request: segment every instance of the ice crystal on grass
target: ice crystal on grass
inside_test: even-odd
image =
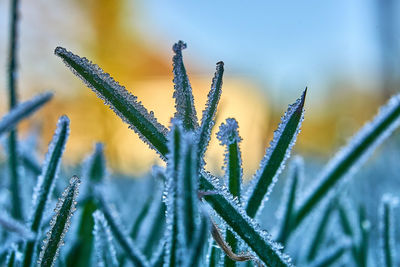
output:
[[[36,96],[30,100],[24,102],[19,104],[3,117],[0,120],[0,135],[6,132],[12,130],[16,126],[18,122],[27,117],[36,111],[51,99],[53,95],[52,93],[45,93]]]
[[[55,48],[55,54],[62,58],[65,64],[70,67],[73,73],[82,79],[83,82],[96,93],[98,97],[102,99],[121,119],[129,125],[129,128],[133,129],[139,136],[143,140],[152,148],[159,152],[163,158],[167,152],[166,143],[166,137],[167,129],[157,121],[152,112],[148,112],[138,99],[112,78],[109,74],[104,72],[98,65],[94,64],[86,58],[82,58],[72,53],[61,47]]]
[[[76,208],[76,199],[79,191],[80,179],[74,175],[70,180],[68,187],[66,188],[58,202],[54,211],[56,213],[53,217],[50,222],[50,230],[46,233],[46,238],[43,243],[39,257],[38,264],[40,266],[54,266],[55,261],[58,256],[60,248],[64,245],[64,239],[67,232],[70,226],[71,219],[74,212]]]
[[[296,103],[290,105],[282,118],[277,130],[274,132],[274,136],[266,153],[260,164],[260,166],[249,185],[245,199],[247,202],[246,211],[250,217],[256,217],[257,212],[261,210],[265,201],[267,201],[272,190],[278,179],[278,176],[284,168],[285,161],[289,158],[291,150],[297,139],[304,116],[304,106],[307,89],[305,89],[301,97],[294,102]]]
[[[97,211],[93,213],[94,223],[94,227],[93,234],[95,238],[94,246],[95,246],[97,266],[103,267],[107,267],[118,266],[117,258],[116,257],[116,252],[113,243],[113,241],[109,227],[106,220],[105,220],[104,216],[101,212],[97,210]]]
[[[393,212],[394,208],[399,204],[399,199],[390,195],[386,194],[382,197],[380,212],[379,224],[380,236],[380,261],[382,265],[387,267],[398,266],[396,262],[397,256],[396,258],[395,239],[395,225]]]
[[[173,58],[174,88],[174,92],[173,96],[175,100],[175,104],[176,110],[175,117],[183,121],[183,126],[187,129],[193,130],[198,127],[198,123],[197,118],[191,86],[183,63],[182,50],[186,48],[186,43],[180,41],[174,45],[173,50],[175,54]]]

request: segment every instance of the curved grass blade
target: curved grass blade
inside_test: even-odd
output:
[[[67,116],[61,116],[57,124],[57,127],[52,140],[49,146],[42,169],[42,172],[38,179],[37,184],[34,190],[32,205],[32,211],[30,229],[34,232],[38,232],[41,226],[42,219],[45,212],[46,206],[54,189],[55,181],[57,177],[61,160],[69,134],[69,126],[70,122]],[[23,259],[23,266],[29,267],[31,264],[37,238],[26,243]]]
[[[174,85],[174,92],[173,96],[175,100],[175,105],[176,109],[175,118],[180,119],[183,123],[183,127],[187,130],[194,130],[198,128],[198,124],[196,112],[194,104],[194,100],[192,90],[186,71],[183,61],[182,52],[187,46],[182,40],[177,43],[173,45],[173,50],[175,54],[173,58],[173,69],[174,79],[173,78]]]
[[[241,188],[243,172],[242,167],[241,151],[240,150],[239,144],[242,139],[239,135],[238,130],[238,124],[236,120],[231,118],[227,118],[225,125],[223,122],[219,128],[219,132],[217,133],[217,137],[222,145],[226,146],[225,152],[224,163],[225,176],[228,183],[229,192],[233,195],[232,196],[237,198],[240,203],[241,195]],[[237,252],[237,240],[234,234],[227,228],[225,241],[231,248],[232,252]],[[224,266],[236,266],[236,263],[229,256],[225,255],[224,262]]]
[[[43,93],[45,94],[40,94],[27,101],[21,103],[16,106],[7,114],[1,118],[0,123],[0,135],[11,130],[23,119],[24,119],[36,111],[51,99],[53,95],[52,93]]]
[[[294,104],[290,105],[288,109],[282,118],[277,130],[275,131],[273,139],[262,160],[260,166],[252,180],[247,192],[247,200],[246,211],[249,216],[253,218],[262,207],[264,202],[267,200],[278,178],[278,176],[284,167],[285,162],[289,157],[292,148],[300,131],[301,124],[304,117],[304,105],[307,91],[307,87],[301,96]]]
[[[286,183],[284,197],[283,195],[281,214],[279,215],[283,217],[280,218],[281,225],[279,229],[279,233],[277,239],[281,244],[285,244],[290,234],[292,226],[292,221],[295,214],[295,208],[299,185],[302,181],[304,170],[304,164],[303,160],[300,156],[296,156],[292,162],[291,171],[290,175]]]
[[[400,125],[400,95],[396,95],[391,98],[385,106],[381,107],[380,111],[371,122],[367,123],[350,141],[346,147],[342,148],[321,172],[318,181],[312,186],[310,191],[302,203],[300,203],[295,220],[295,226],[299,225],[317,205],[324,198],[332,195],[328,193],[335,187],[335,185],[345,177],[356,171],[360,165],[364,162],[375,149],[379,145]]]
[[[152,148],[159,152],[161,157],[165,157],[168,150],[166,143],[166,135],[167,129],[156,120],[152,112],[149,113],[137,99],[107,73],[105,73],[102,69],[85,58],[82,58],[72,53],[61,47],[55,48],[55,54],[61,58],[67,66],[71,68],[72,72],[76,75],[104,101],[112,110],[138,134],[140,138]]]
[[[104,215],[105,218],[110,228],[112,233],[117,241],[125,252],[134,265],[138,267],[145,267],[149,265],[145,257],[134,245],[127,234],[125,234],[125,230],[117,223],[112,212],[102,197],[99,192],[96,194],[99,206]]]
[[[38,266],[54,266],[55,261],[59,253],[60,248],[64,242],[64,238],[70,226],[71,217],[76,209],[76,200],[79,190],[80,181],[78,177],[74,176],[70,179],[68,187],[66,188],[58,202],[55,210],[55,214],[50,223],[51,228],[47,233],[47,238],[44,240],[41,252],[40,253],[38,262]]]
[[[212,81],[211,89],[208,94],[208,98],[205,109],[202,114],[201,125],[197,132],[199,154],[199,158],[201,162],[211,137],[211,132],[215,122],[214,120],[216,116],[217,111],[217,107],[219,102],[222,90],[222,81],[224,69],[224,63],[221,61],[216,64],[216,71]]]
[[[379,226],[380,224],[380,232],[381,254],[381,262],[382,266],[391,267],[396,265],[395,240],[395,225],[393,211],[394,207],[398,205],[399,200],[396,198],[388,195],[384,195],[381,202],[380,219]]]
[[[114,267],[118,266],[118,262],[116,256],[116,252],[113,243],[113,241],[109,227],[105,219],[103,214],[98,210],[93,213],[94,222],[94,226],[93,233],[95,240],[94,245],[95,243],[96,258],[97,262],[97,266],[102,267]]]
[[[351,245],[350,241],[346,240],[340,244],[335,247],[331,249],[323,255],[322,255],[314,262],[309,265],[309,266],[316,267],[326,267],[331,266],[338,262],[341,258],[347,251]]]

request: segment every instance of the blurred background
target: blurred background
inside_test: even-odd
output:
[[[44,153],[53,133],[58,116],[65,114],[71,118],[71,133],[63,163],[73,165],[79,162],[92,150],[95,141],[105,142],[109,162],[115,171],[139,175],[148,171],[153,163],[158,162],[157,155],[146,147],[131,130],[73,75],[53,53],[56,46],[62,46],[81,56],[85,56],[100,66],[140,99],[164,125],[168,125],[174,112],[172,65],[172,45],[179,40],[187,41],[188,47],[184,52],[184,60],[194,92],[197,111],[201,115],[215,69],[215,63],[221,60],[225,62],[225,76],[217,126],[228,117],[235,117],[239,123],[239,131],[243,139],[242,146],[245,176],[250,177],[258,166],[275,129],[288,104],[294,102],[305,88],[309,88],[306,104],[305,120],[295,149],[297,153],[322,160],[329,158],[353,133],[376,113],[378,107],[398,91],[400,80],[400,1],[391,0],[269,1],[253,1],[247,4],[237,1],[188,1],[122,0],[118,1],[100,0],[38,0],[34,1],[22,0],[19,29],[20,35],[18,60],[20,68],[18,86],[21,101],[35,94],[49,90],[55,91],[55,98],[32,119],[20,126],[23,138],[29,138],[27,129],[36,129],[45,133],[40,146]],[[0,111],[3,115],[7,110],[6,70],[10,1],[0,1]],[[215,172],[221,171],[223,150],[218,145],[214,134],[207,156],[207,168]]]

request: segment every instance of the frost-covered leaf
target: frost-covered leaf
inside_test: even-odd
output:
[[[82,58],[72,53],[61,47],[55,48],[55,54],[61,58],[68,67],[70,67],[73,73],[83,80],[84,83],[96,93],[98,97],[102,99],[112,110],[138,134],[140,138],[152,148],[159,152],[163,158],[167,152],[166,139],[166,135],[167,129],[156,120],[153,113],[147,111],[134,95],[133,95],[117,82],[107,73],[105,73],[102,69],[85,58]]]
[[[185,261],[183,266],[190,267],[194,266],[192,267],[200,266],[204,249],[205,245],[206,244],[209,237],[209,230],[210,228],[209,219],[204,216],[206,215],[201,216],[201,221],[199,226],[195,233],[193,233],[193,237],[192,241],[190,245],[189,255],[185,258]]]
[[[104,215],[105,218],[110,228],[113,235],[116,240],[120,245],[134,265],[138,267],[145,267],[149,265],[146,258],[134,244],[127,234],[125,230],[122,225],[118,224],[114,216],[112,210],[108,206],[108,205],[100,194],[100,192],[97,192],[96,197],[99,203],[99,206]]]
[[[329,194],[338,183],[345,177],[356,171],[363,162],[368,158],[378,145],[382,143],[400,124],[400,95],[395,95],[389,100],[387,104],[380,108],[379,112],[372,121],[368,123],[349,141],[347,145],[338,152],[329,162],[321,172],[318,179],[311,188],[299,207],[296,214],[295,225],[298,226],[323,199],[333,195]]]
[[[9,215],[3,211],[0,215],[0,228],[2,228],[7,231],[13,232],[17,234],[21,237],[27,240],[31,240],[35,237],[35,233],[33,232],[27,227],[22,223],[20,221],[16,220]]]
[[[197,128],[198,124],[196,112],[194,104],[194,100],[192,90],[186,71],[183,61],[182,50],[188,46],[182,40],[177,43],[173,45],[173,50],[175,54],[173,58],[174,92],[173,96],[175,100],[175,105],[176,109],[175,118],[180,119],[183,123],[183,127],[188,130],[193,130]]]
[[[101,212],[97,210],[97,211],[93,213],[94,222],[94,226],[93,233],[95,240],[94,244],[96,253],[96,258],[97,266],[102,267],[109,267],[118,266],[118,262],[116,256],[116,252],[113,243],[113,241],[109,227],[106,220],[105,220],[104,216]]]
[[[217,63],[216,70],[214,77],[212,81],[211,89],[208,94],[208,98],[205,109],[202,114],[202,118],[200,127],[197,132],[198,145],[199,153],[199,158],[201,161],[203,157],[209,143],[212,129],[215,123],[215,117],[217,112],[217,108],[220,98],[222,90],[222,81],[224,69],[224,64],[222,61]]]
[[[61,116],[58,121],[56,129],[51,142],[49,145],[47,153],[42,168],[41,174],[38,179],[33,195],[32,206],[32,212],[30,222],[30,229],[34,232],[38,232],[42,224],[42,220],[48,203],[54,188],[55,183],[58,173],[61,160],[69,134],[69,126],[70,122],[67,116]],[[38,240],[34,239],[26,243],[24,253],[23,265],[27,267],[31,265],[33,254],[34,254],[35,246]]]
[[[304,105],[306,96],[307,88],[306,88],[299,99],[298,98],[294,104],[289,105],[288,109],[282,118],[277,130],[274,132],[274,136],[266,153],[260,164],[260,166],[252,180],[247,191],[246,199],[247,199],[246,211],[250,217],[255,217],[258,211],[262,208],[264,201],[268,200],[269,194],[271,193],[280,173],[284,167],[285,162],[289,157],[292,148],[300,131],[301,124],[304,117]]]
[[[395,241],[395,226],[393,210],[398,204],[399,202],[398,198],[388,195],[383,195],[381,202],[379,223],[380,237],[380,254],[381,266],[390,267],[397,266],[396,260],[397,260],[396,254],[397,256]]]
[[[0,123],[0,135],[6,132],[11,130],[23,119],[24,119],[36,111],[40,108],[52,98],[53,94],[51,93],[45,93],[36,96],[30,100],[23,102],[19,104],[15,107],[7,114],[1,118]]]
[[[95,146],[93,154],[91,156],[86,163],[84,177],[87,177],[90,181],[94,183],[98,183],[100,182],[105,178],[106,174],[106,166],[104,152],[104,145],[101,143],[96,143]]]
[[[135,240],[139,232],[139,230],[148,214],[150,210],[151,205],[153,202],[154,198],[153,194],[152,194],[148,196],[146,201],[139,213],[130,231],[130,234],[129,234],[132,240]]]
[[[75,210],[76,203],[76,199],[79,191],[80,179],[74,175],[70,180],[68,186],[63,193],[56,206],[55,210],[55,214],[52,219],[50,223],[50,229],[47,233],[39,256],[38,262],[38,266],[54,266],[55,261],[58,256],[60,248],[64,243],[64,239],[67,232],[70,226],[72,216]]]
[[[292,226],[291,224],[295,214],[295,209],[296,201],[300,185],[303,179],[304,171],[304,161],[300,156],[296,156],[293,160],[292,163],[290,175],[286,183],[283,198],[282,196],[281,207],[279,213],[280,226],[277,241],[285,244],[290,233]]]

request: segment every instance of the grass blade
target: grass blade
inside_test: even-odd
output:
[[[10,216],[3,212],[0,216],[0,226],[5,229],[4,230],[18,234],[21,237],[27,240],[31,240],[35,237],[35,233],[34,233],[22,223],[19,221],[14,219]]]
[[[43,166],[41,174],[38,179],[37,184],[34,190],[32,205],[32,211],[30,229],[34,232],[38,232],[40,228],[43,216],[48,202],[53,191],[61,160],[69,134],[69,125],[70,123],[68,117],[62,116],[59,120],[52,140],[49,146]],[[26,243],[23,259],[23,266],[28,267],[31,265],[37,238]]]
[[[182,52],[187,46],[182,40],[177,43],[173,45],[173,50],[175,54],[173,58],[174,90],[173,96],[175,100],[175,106],[177,111],[174,117],[180,119],[183,123],[183,127],[187,130],[195,130],[198,126],[196,111],[194,105],[194,100],[191,87],[185,68],[183,61]]]
[[[156,121],[152,112],[149,113],[137,99],[107,73],[105,73],[102,69],[85,58],[82,58],[60,47],[55,48],[55,54],[60,57],[68,67],[70,67],[73,73],[83,80],[84,83],[96,93],[98,97],[104,100],[105,104],[109,106],[124,122],[128,123],[130,128],[134,130],[144,142],[148,144],[152,148],[159,152],[163,158],[166,154],[168,150],[166,144],[166,135],[167,129]]]
[[[360,267],[367,267],[368,265],[368,258],[369,238],[369,234],[371,226],[371,222],[367,219],[366,214],[365,207],[362,205],[360,205],[359,210],[359,224],[361,235],[361,239],[358,248],[358,257],[357,259]]]
[[[109,227],[105,219],[103,214],[98,210],[93,213],[94,222],[94,226],[93,233],[95,240],[95,248],[96,254],[97,266],[104,267],[114,267],[118,266],[117,258],[116,257],[116,252],[113,243],[113,241]]]
[[[300,203],[295,220],[295,225],[298,226],[317,205],[324,198],[333,194],[327,194],[334,188],[336,184],[351,172],[353,172],[363,163],[379,144],[380,144],[400,125],[400,95],[396,95],[390,99],[386,105],[381,108],[377,116],[370,122],[365,125],[350,141],[347,146],[339,151],[336,155],[326,166],[322,171],[318,180],[314,185],[302,203]]]
[[[222,145],[226,146],[224,164],[225,176],[228,183],[229,192],[240,202],[241,194],[242,174],[243,176],[241,153],[239,145],[241,138],[238,132],[238,124],[236,120],[231,118],[227,118],[226,123],[221,124],[217,137]],[[230,246],[233,253],[237,253],[237,240],[234,234],[227,228],[225,241]],[[236,266],[236,263],[227,255],[225,255],[224,260],[224,266]]]
[[[52,93],[43,93],[45,94],[40,94],[34,97],[30,100],[23,102],[19,104],[14,108],[0,120],[0,135],[11,130],[23,119],[24,119],[39,109],[43,105],[51,99],[53,95]]]
[[[145,267],[149,265],[145,257],[134,245],[127,234],[125,234],[125,230],[117,223],[112,212],[100,194],[97,194],[97,199],[99,203],[99,206],[104,215],[105,218],[116,240],[120,245],[134,265],[138,267]]]
[[[270,146],[267,150],[265,155],[261,162],[260,166],[252,180],[247,192],[247,200],[246,211],[249,216],[253,218],[262,207],[264,201],[266,201],[274,186],[278,178],[278,176],[284,167],[285,162],[289,156],[292,148],[300,131],[301,123],[304,117],[304,105],[306,96],[307,88],[306,88],[301,96],[294,104],[290,105],[288,109],[282,118],[277,130],[275,131],[273,139],[270,144]]]
[[[347,240],[347,241],[344,242],[331,249],[308,266],[317,267],[326,267],[331,266],[339,261],[351,245],[351,242]]]
[[[140,227],[142,226],[143,222],[147,216],[150,210],[151,205],[153,202],[153,195],[149,195],[146,201],[138,215],[133,225],[132,226],[129,236],[130,236],[132,240],[135,240],[139,232]]]
[[[192,267],[200,266],[202,257],[199,255],[203,255],[204,248],[206,244],[209,237],[209,231],[210,227],[209,223],[209,219],[204,216],[201,217],[201,221],[199,226],[197,230],[192,243],[190,247],[191,247],[190,252],[192,252],[188,256],[184,266],[190,267],[194,266]]]
[[[286,183],[285,190],[283,197],[282,204],[282,208],[280,214],[281,225],[279,229],[279,233],[277,239],[281,244],[285,244],[290,234],[292,225],[292,221],[295,214],[295,208],[299,185],[301,183],[304,171],[304,163],[302,157],[296,156],[292,162],[291,173]]]
[[[395,225],[393,211],[394,207],[398,205],[398,199],[388,195],[384,195],[381,202],[380,219],[380,232],[381,254],[381,262],[382,266],[391,267],[396,266],[395,239]]]
[[[222,90],[222,81],[224,69],[224,64],[222,61],[217,63],[216,70],[214,77],[212,81],[211,89],[208,94],[208,98],[205,109],[202,115],[201,125],[198,131],[198,136],[199,158],[201,161],[203,157],[208,145],[211,136],[211,132],[215,122],[214,121],[216,115],[217,109],[221,94]]]
[[[55,214],[50,223],[51,229],[47,233],[47,238],[44,240],[41,252],[40,253],[38,262],[38,266],[54,266],[55,261],[59,253],[60,248],[64,242],[64,238],[70,226],[71,218],[75,210],[76,203],[76,199],[78,194],[80,182],[79,177],[73,176],[70,180],[68,187],[66,188],[58,202],[55,210]]]

